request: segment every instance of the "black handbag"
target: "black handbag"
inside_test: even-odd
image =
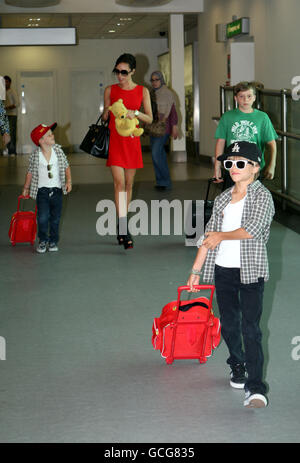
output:
[[[96,124],[92,124],[89,128],[89,130],[79,147],[83,151],[96,157],[107,159],[108,157],[109,143],[110,131],[108,126],[109,122],[109,118],[107,121],[102,121],[100,116],[97,121]]]

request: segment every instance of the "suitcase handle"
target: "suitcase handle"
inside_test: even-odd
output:
[[[17,212],[19,212],[20,207],[20,203],[21,199],[30,199],[30,196],[28,195],[19,195],[18,197],[18,201]],[[36,204],[35,211],[35,215],[37,215],[37,206]]]
[[[207,202],[208,200],[209,193],[211,185],[216,179],[214,176],[212,179],[211,177],[208,181],[208,185],[207,188],[205,201]]]
[[[194,285],[192,286],[196,289],[203,290],[210,290],[211,292],[209,302],[209,307],[212,308],[213,294],[214,296],[215,286],[213,285]],[[190,286],[184,285],[186,286],[182,286],[178,287],[178,292],[177,305],[178,310],[180,306],[180,300],[181,292],[190,290]]]

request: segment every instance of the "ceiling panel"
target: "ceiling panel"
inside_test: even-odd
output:
[[[123,37],[129,38],[156,38],[160,37],[159,32],[168,32],[169,14],[109,14],[111,13],[103,14],[99,13],[95,14],[45,14],[29,13],[27,14],[4,14],[0,16],[2,28],[11,27],[74,27],[78,28],[77,35],[79,39],[91,38],[95,39],[104,38],[114,38],[119,39]],[[184,16],[185,31],[194,28],[197,24],[197,14],[189,14]],[[116,32],[108,32],[113,30]]]

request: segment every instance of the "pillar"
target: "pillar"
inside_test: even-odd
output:
[[[186,138],[185,115],[185,100],[184,77],[184,14],[171,14],[169,20],[169,39],[170,59],[171,81],[171,86],[177,97],[179,121],[178,123],[180,136],[177,140],[172,140],[172,161],[177,162],[186,162],[187,158],[186,149]]]

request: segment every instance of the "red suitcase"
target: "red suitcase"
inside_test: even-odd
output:
[[[210,290],[210,298],[202,297],[187,301],[180,301],[181,292],[190,288],[187,286],[182,286],[178,288],[178,296],[177,301],[173,301],[164,306],[160,317],[154,319],[152,330],[152,344],[154,348],[160,351],[167,364],[173,363],[174,359],[198,359],[200,363],[205,363],[212,354],[214,349],[219,345],[221,336],[221,327],[219,319],[213,315],[212,303],[215,286],[211,285],[200,285],[195,287],[201,290]]]
[[[20,203],[21,199],[29,199],[29,196],[20,195],[18,198],[18,203],[17,210],[12,216],[9,230],[8,234],[11,242],[14,247],[18,243],[24,243],[29,242],[33,245],[36,237],[37,227],[37,223],[36,219],[37,213],[37,207],[35,207],[35,211],[20,211]]]

